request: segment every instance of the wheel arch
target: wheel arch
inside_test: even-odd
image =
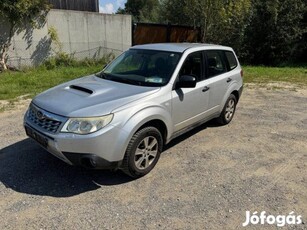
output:
[[[122,140],[122,144],[120,150],[123,156],[130,141],[134,134],[141,129],[147,126],[152,126],[158,129],[161,133],[163,140],[163,144],[167,144],[170,139],[173,129],[171,115],[167,110],[158,106],[152,106],[143,109],[135,113],[123,124],[122,129],[124,130],[125,134]]]
[[[235,97],[236,97],[237,101],[238,102],[240,98],[239,89],[238,91],[239,87],[238,84],[232,84],[228,89],[224,96],[223,100],[220,107],[220,113],[221,113],[227,100],[232,93]]]
[[[237,102],[238,102],[240,98],[239,91],[238,90],[234,90],[229,94],[233,94],[236,98]]]
[[[157,128],[160,132],[162,136],[163,141],[164,145],[167,141],[168,130],[166,125],[162,120],[158,119],[155,119],[151,120],[143,124],[136,132],[146,127],[153,127]]]

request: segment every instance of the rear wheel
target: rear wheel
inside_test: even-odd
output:
[[[162,136],[160,132],[157,128],[153,127],[145,127],[134,134],[129,143],[126,151],[122,166],[122,170],[127,174],[132,177],[136,178],[141,177],[145,175],[151,171],[155,166],[159,158],[162,151],[163,141]]]
[[[229,124],[233,118],[236,109],[237,101],[236,97],[232,94],[231,94],[227,100],[218,120],[220,124],[225,125]]]

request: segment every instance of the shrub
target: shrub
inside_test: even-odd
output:
[[[105,55],[101,58],[100,59],[96,59],[86,58],[82,60],[76,60],[73,56],[63,52],[59,53],[55,56],[50,58],[44,62],[42,66],[49,70],[54,69],[58,67],[69,67],[86,66],[90,67],[91,66],[99,65],[103,66],[105,65],[115,58],[115,55],[112,53]]]

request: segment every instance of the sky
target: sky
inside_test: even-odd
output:
[[[102,13],[111,14],[116,12],[119,7],[124,8],[124,6],[127,0],[99,0],[99,11]]]

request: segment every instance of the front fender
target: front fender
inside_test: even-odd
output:
[[[127,111],[121,111],[122,115],[127,117],[127,120],[121,124],[121,129],[125,132],[123,132],[125,136],[120,138],[121,142],[120,140],[119,146],[121,146],[121,148],[120,152],[122,153],[122,157],[124,157],[125,152],[130,141],[132,137],[135,133],[139,129],[146,123],[154,120],[158,120],[162,121],[165,125],[167,130],[167,135],[166,140],[169,140],[173,132],[173,126],[170,112],[161,106],[155,106],[151,105],[151,106],[146,107],[138,111],[127,113]]]

